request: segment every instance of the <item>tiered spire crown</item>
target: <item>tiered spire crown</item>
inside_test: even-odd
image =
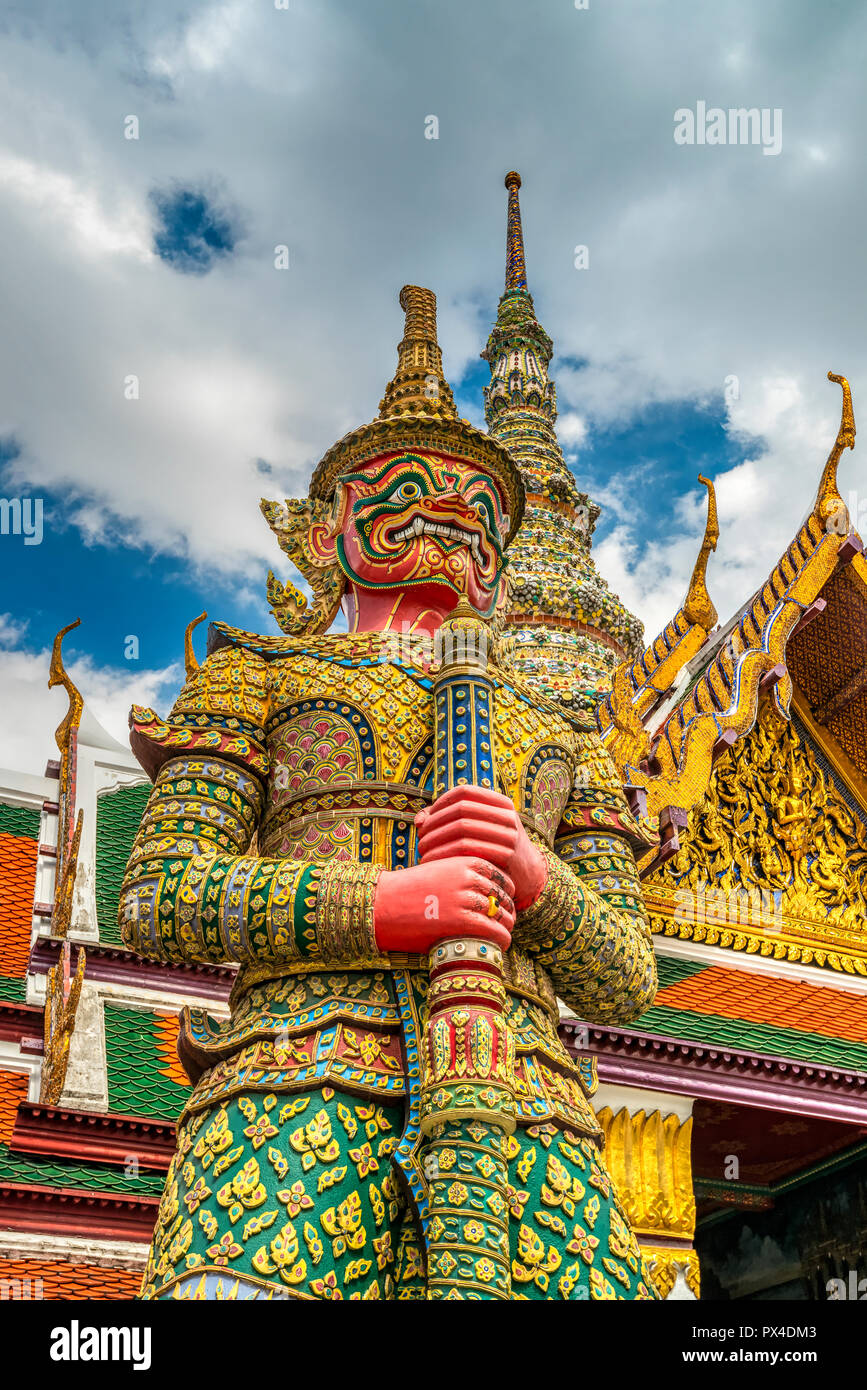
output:
[[[437,337],[436,296],[430,289],[408,285],[401,290],[399,301],[405,313],[404,335],[398,347],[398,365],[394,376],[387,386],[379,410],[379,418],[384,419],[407,414],[422,414],[443,419],[458,419],[453,394],[444,375],[442,356]]]
[[[309,491],[311,502],[331,503],[342,473],[361,468],[367,461],[387,452],[430,450],[474,461],[498,479],[506,493],[510,540],[519,528],[524,509],[525,491],[518,464],[500,441],[458,417],[453,394],[444,374],[442,355],[437,339],[436,298],[432,290],[408,284],[400,292],[399,301],[405,315],[403,336],[398,346],[398,365],[380,403],[378,418],[347,433],[328,450],[314,470]],[[294,526],[285,522],[272,504],[263,503],[266,518],[281,537],[281,548],[292,547],[292,559],[305,572],[295,555]],[[295,503],[285,502],[291,513]]]

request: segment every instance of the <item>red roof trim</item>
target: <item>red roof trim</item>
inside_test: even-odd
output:
[[[172,1123],[112,1114],[78,1111],[36,1103],[23,1102],[19,1105],[10,1142],[11,1151],[24,1154],[68,1158],[83,1162],[102,1162],[124,1166],[135,1158],[141,1167],[157,1171],[166,1171],[175,1149],[177,1127]]]
[[[122,1197],[112,1194],[78,1190],[37,1187],[29,1184],[0,1183],[0,1230],[10,1231],[150,1242],[160,1200],[157,1196]]]
[[[652,1035],[595,1027],[568,1019],[560,1021],[560,1036],[573,1056],[596,1055],[599,1081],[709,1099],[717,1099],[777,1111],[781,1110],[867,1127],[867,1074],[793,1061]]]
[[[24,1040],[38,1040],[40,1053],[42,1049],[43,1025],[43,1007],[3,1001],[0,1005],[0,1041],[20,1043]],[[35,1050],[28,1047],[28,1052]]]
[[[126,949],[75,941],[74,946],[83,945],[86,950],[85,979],[117,983],[144,989],[158,989],[187,998],[192,995],[219,1002],[227,1001],[237,972],[234,967],[221,965],[172,964],[148,960]],[[30,971],[45,975],[59,958],[62,942],[48,937],[39,937],[34,943],[30,959]]]

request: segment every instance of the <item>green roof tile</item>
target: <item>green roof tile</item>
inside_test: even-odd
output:
[[[707,964],[690,960],[663,955],[657,955],[657,963],[659,982],[659,987],[663,988],[700,973],[709,968]]]
[[[740,1050],[799,1060],[849,1070],[867,1071],[867,1045],[792,1028],[780,1027],[711,1014],[703,1014],[654,1004],[634,1023],[637,1030],[664,1036],[699,1042],[732,1050]]]
[[[98,799],[96,835],[96,891],[97,911],[101,941],[107,944],[122,944],[117,918],[120,888],[132,845],[152,789],[148,784],[126,787],[101,794]]]
[[[174,1060],[160,1043],[160,1030],[165,1029],[166,1019],[164,1015],[121,1007],[107,1003],[105,1007],[106,1056],[108,1073],[109,1109],[116,1113],[170,1120],[176,1119],[190,1095],[190,1085],[182,1085],[164,1072]]]
[[[25,980],[0,976],[0,1001],[12,1003],[26,1003],[26,985]]]
[[[0,832],[38,840],[40,827],[40,812],[31,808],[15,806],[0,802]]]
[[[137,1177],[131,1179],[120,1167],[95,1163],[82,1164],[58,1158],[48,1161],[34,1160],[26,1156],[11,1153],[7,1145],[0,1145],[0,1181],[66,1188],[75,1188],[118,1193],[134,1197],[144,1195],[161,1195],[165,1182],[165,1174],[140,1171]]]

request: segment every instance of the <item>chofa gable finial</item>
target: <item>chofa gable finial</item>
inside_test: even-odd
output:
[[[848,533],[850,522],[848,511],[838,490],[837,469],[844,448],[854,449],[856,430],[850,385],[846,378],[828,371],[828,379],[841,386],[843,394],[841,420],[837,435],[822,474],[813,511],[818,520],[826,526],[833,517],[832,530]]]
[[[719,537],[719,526],[714,483],[700,474],[697,480],[708,488],[708,505],[705,532],[693,572],[684,606],[684,613],[688,620],[699,625],[708,632],[716,624],[718,617],[717,611],[710,598],[706,584],[707,563],[711,552],[716,549]]]

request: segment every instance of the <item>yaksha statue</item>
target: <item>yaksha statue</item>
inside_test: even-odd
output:
[[[648,1299],[656,1296],[604,1162],[601,1131],[591,1104],[593,1061],[574,1061],[558,1037],[558,997],[586,1021],[629,1022],[652,1002],[656,985],[653,950],[632,852],[643,836],[591,721],[546,703],[510,672],[503,624],[508,602],[506,550],[522,519],[523,489],[519,469],[503,445],[457,417],[436,337],[435,298],[428,290],[406,286],[398,369],[373,423],[348,433],[314,470],[308,500],[262,507],[284,550],[309,582],[313,601],[269,575],[269,597],[283,637],[257,636],[215,622],[203,666],[188,652],[188,679],[167,721],[135,706],[130,741],[155,784],[128,866],[120,905],[124,940],[136,952],[162,961],[237,964],[228,1019],[185,1009],[178,1049],[194,1086],[181,1118],[142,1291],[147,1299]],[[342,607],[348,632],[326,631]]]

